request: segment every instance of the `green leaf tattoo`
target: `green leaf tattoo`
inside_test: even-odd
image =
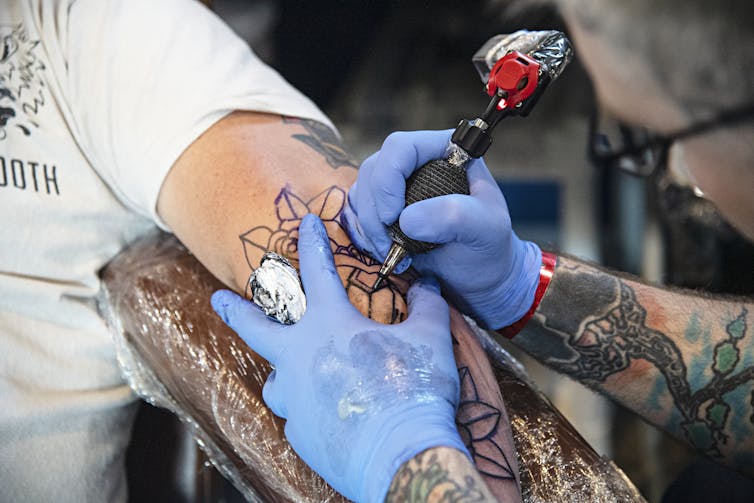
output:
[[[430,496],[434,493],[434,501],[441,502],[468,503],[485,501],[485,494],[477,488],[473,477],[465,477],[450,473],[443,467],[435,453],[430,450],[419,454],[402,466],[394,478],[386,497],[387,502],[423,503],[429,501]]]

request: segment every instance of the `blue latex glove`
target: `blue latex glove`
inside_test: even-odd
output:
[[[343,220],[355,244],[383,262],[391,243],[386,226],[399,219],[401,229],[412,239],[445,244],[427,253],[413,256],[413,264],[421,273],[435,275],[441,282],[444,293],[457,307],[487,328],[497,329],[512,324],[521,318],[531,307],[539,280],[542,253],[536,244],[519,239],[513,231],[507,206],[503,195],[482,159],[470,161],[467,171],[471,195],[457,194],[437,197],[415,203],[405,208],[405,182],[413,171],[430,160],[443,157],[453,130],[440,131],[396,132],[387,137],[381,149],[363,162],[356,182],[350,190]],[[410,262],[406,258],[396,270],[397,274],[407,268]]]
[[[301,223],[298,245],[302,281],[307,297],[307,311],[295,325],[283,325],[265,316],[258,307],[230,291],[217,291],[212,298],[212,305],[221,318],[255,351],[270,362],[274,368],[263,389],[263,399],[275,414],[286,419],[285,434],[295,451],[336,490],[354,501],[382,502],[397,468],[422,451],[437,446],[453,447],[467,453],[455,426],[455,412],[459,398],[459,378],[452,351],[448,308],[433,280],[422,280],[413,285],[408,294],[409,318],[399,325],[383,325],[364,317],[351,305],[335,268],[326,231],[318,217],[307,215]]]

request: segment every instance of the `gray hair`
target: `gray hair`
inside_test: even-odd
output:
[[[658,83],[692,116],[703,116],[710,112],[754,102],[754,2],[746,0],[555,0],[556,4],[574,15],[581,28],[601,38],[616,55],[616,61],[628,60],[641,61],[647,73],[656,77]]]

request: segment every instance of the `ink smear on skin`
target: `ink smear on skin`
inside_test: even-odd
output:
[[[248,282],[252,292],[252,301],[264,310],[265,314],[274,318],[281,323],[288,325],[296,323],[303,315],[306,309],[306,300],[297,271],[287,259],[273,252],[268,252],[262,257],[259,268],[255,269]]]

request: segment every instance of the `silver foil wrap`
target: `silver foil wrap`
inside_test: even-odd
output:
[[[289,325],[297,322],[303,315],[306,309],[306,300],[297,271],[287,259],[273,252],[266,252],[262,258],[259,267],[253,271],[248,283],[252,293],[252,301],[261,308],[269,316],[273,317],[280,323]]]
[[[510,34],[498,35],[492,38],[473,55],[472,61],[483,82],[487,82],[492,67],[509,52],[516,51],[531,57],[541,65],[540,71],[546,73],[553,81],[559,76],[574,55],[569,41],[562,32],[554,30],[532,31],[520,30]]]

